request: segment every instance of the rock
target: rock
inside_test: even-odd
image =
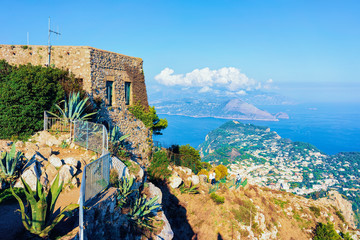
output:
[[[38,142],[40,146],[48,146],[50,147],[55,145],[59,146],[61,144],[61,140],[56,138],[56,137],[50,134],[50,133],[46,131],[42,131],[37,133],[33,138]]]
[[[43,157],[47,159],[51,156],[52,152],[52,149],[49,147],[40,147],[38,151],[38,153],[40,153]]]
[[[199,184],[200,180],[199,176],[195,175],[192,175],[191,177],[191,181],[193,185],[195,185]]]
[[[178,176],[173,174],[169,179],[170,183],[169,185],[174,189],[179,187],[182,182],[182,179]]]
[[[59,172],[60,182],[63,181],[64,183],[65,184],[71,181],[72,177],[75,175],[76,171],[74,167],[68,165],[64,165],[60,170]]]
[[[80,168],[79,167],[81,164],[79,161],[72,157],[69,157],[64,159],[65,164],[72,166],[76,168]]]
[[[25,147],[24,146],[24,142],[23,141],[19,141],[15,143],[16,149],[21,148]]]
[[[40,177],[40,181],[43,186],[47,186],[49,182],[48,177],[46,173],[47,172],[43,172],[43,173]]]
[[[46,172],[48,176],[49,181],[50,180],[54,179],[56,175],[58,172],[58,171],[55,167],[55,166],[50,163],[46,166]]]
[[[78,187],[80,182],[78,178],[74,177],[71,181],[71,184],[77,187]]]
[[[29,151],[33,151],[35,152],[39,150],[39,148],[37,144],[30,142],[26,142],[25,145],[26,150]]]
[[[38,180],[41,174],[37,162],[34,162],[26,168],[21,175],[21,176],[24,180],[30,187],[34,192],[36,190],[37,178]],[[20,178],[19,178],[16,183],[14,187],[24,187],[22,183]]]
[[[207,183],[207,176],[202,174],[198,176],[200,177],[199,178],[200,182],[205,183]]]
[[[25,158],[29,160],[33,158],[36,153],[36,151],[34,150],[29,150],[25,152],[25,155],[24,153]]]
[[[138,177],[141,181],[143,179],[144,175],[144,171],[141,166],[140,169],[138,173],[137,174]]]
[[[192,170],[186,167],[178,167],[178,169],[188,175],[191,175],[192,174]]]
[[[157,201],[160,205],[162,202],[162,193],[160,189],[150,182],[149,183],[149,191],[150,195],[149,196],[150,198],[154,198],[154,197],[158,196],[158,200]]]
[[[58,168],[62,166],[63,164],[63,163],[60,158],[54,155],[51,155],[49,159],[48,160],[54,167]]]
[[[169,240],[173,239],[174,235],[173,231],[172,230],[169,222],[164,213],[163,213],[161,217],[161,219],[164,223],[164,225],[162,231],[154,238],[157,240]]]
[[[35,160],[33,161],[37,160],[36,161],[43,164],[44,161],[47,161],[47,159],[38,152],[37,151],[30,160]]]

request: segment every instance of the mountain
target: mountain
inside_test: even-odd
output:
[[[209,117],[229,119],[248,120],[256,120],[275,121],[279,120],[274,116],[268,112],[260,109],[240,99],[233,99],[224,101],[220,101],[216,99],[212,101],[201,100],[195,99],[197,100],[191,99],[174,100],[166,101],[158,101],[153,103],[159,114],[180,115],[188,116],[193,117]]]
[[[346,196],[352,203],[352,207],[355,211],[355,216],[352,217],[359,227],[359,220],[360,198],[359,189],[360,173],[358,169],[360,162],[360,153],[341,153],[330,156],[323,153],[314,146],[308,143],[300,142],[293,142],[289,139],[282,138],[275,132],[270,130],[270,128],[248,124],[244,124],[237,121],[229,121],[218,128],[212,131],[206,136],[205,140],[199,147],[202,160],[212,163],[225,165],[229,168],[231,173],[240,175],[247,178],[250,183],[268,187],[275,189],[280,189],[297,194],[317,198],[325,195],[331,190],[335,190]]]

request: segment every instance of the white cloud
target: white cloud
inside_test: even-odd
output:
[[[246,94],[245,90],[249,91],[255,89],[260,89],[262,85],[257,81],[248,77],[238,69],[233,67],[226,67],[216,70],[212,70],[208,68],[196,69],[191,72],[184,74],[174,74],[174,69],[166,68],[159,73],[155,78],[160,84],[167,86],[199,87],[201,88],[198,92],[207,92],[212,90],[216,91],[219,90],[223,90],[233,92],[242,95]]]

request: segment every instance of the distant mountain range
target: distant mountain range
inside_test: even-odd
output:
[[[166,96],[162,94],[151,97],[152,101],[149,103],[155,106],[158,114],[180,115],[192,117],[210,117],[227,119],[248,120],[279,121],[277,119],[286,119],[290,117],[284,112],[270,113],[265,110],[266,106],[275,105],[285,106],[295,104],[295,102],[279,94],[259,91],[252,91],[243,96],[235,95],[225,95],[213,93],[202,93],[192,92],[192,90],[185,90],[181,95],[177,94],[172,94],[173,89],[169,89]]]
[[[216,100],[202,100],[184,99],[182,100],[158,101],[153,104],[156,108],[158,114],[180,115],[194,117],[209,117],[229,119],[248,120],[278,121],[278,118],[290,118],[286,113],[277,113],[275,116],[266,111],[260,109],[256,107],[252,104],[246,102],[240,99],[234,99],[222,101]]]

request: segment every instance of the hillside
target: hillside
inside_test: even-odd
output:
[[[291,140],[282,138],[275,132],[270,130],[270,128],[257,126],[250,124],[245,124],[235,121],[230,121],[212,131],[206,136],[206,140],[199,147],[202,160],[218,164],[226,164],[232,173],[239,173],[243,178],[247,177],[250,183],[268,187],[274,189],[282,189],[297,194],[317,198],[327,195],[329,190],[336,190],[352,201],[352,207],[355,212],[356,223],[359,217],[359,206],[360,200],[358,192],[360,188],[358,182],[360,179],[360,174],[358,170],[358,166],[360,159],[360,154],[356,153],[341,153],[331,156],[324,154],[311,144],[300,142],[292,142]],[[349,215],[349,219],[355,217]]]
[[[214,190],[214,186],[200,179],[198,186],[199,193],[195,194],[185,193],[183,184],[178,188],[172,188],[172,180],[169,184],[160,186],[163,193],[163,208],[173,230],[175,239],[288,239],[312,239],[318,223],[332,222],[336,230],[345,234],[349,232],[357,240],[358,231],[351,228],[340,212],[340,208],[350,203],[335,192],[332,193],[336,201],[331,201],[327,198],[316,201],[289,193],[249,184],[244,187],[235,188],[231,183],[233,178],[229,176],[227,181],[220,181],[218,190]],[[180,176],[185,185],[189,184],[187,179],[194,179],[190,169],[182,167],[171,167],[174,176]],[[212,196],[214,192],[218,199],[224,200],[215,202]]]

